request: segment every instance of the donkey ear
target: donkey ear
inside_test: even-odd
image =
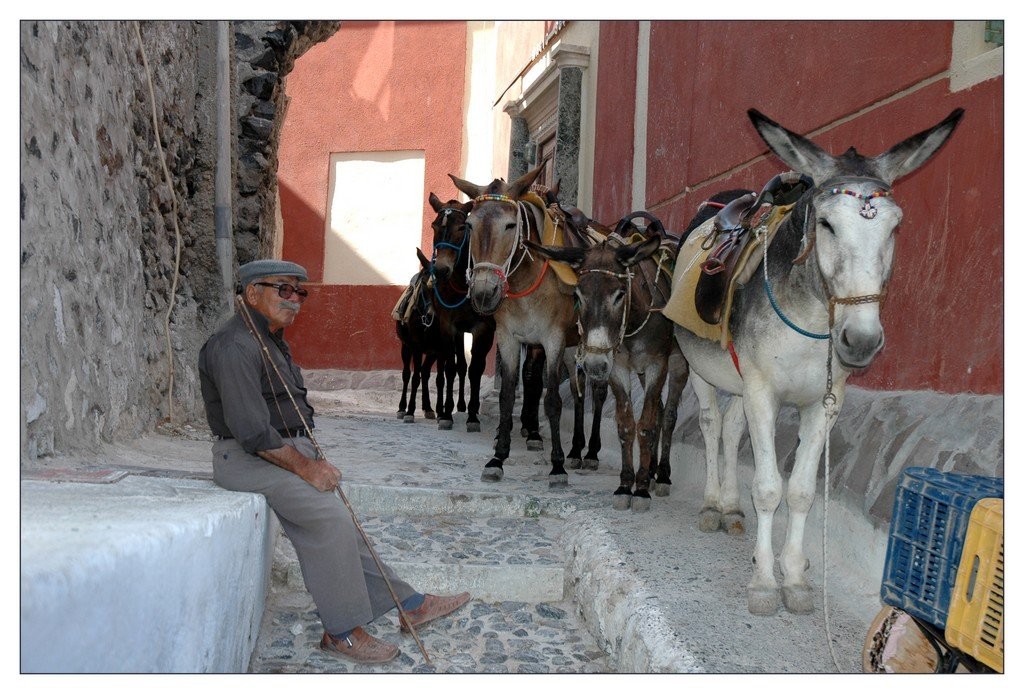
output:
[[[582,248],[566,247],[544,246],[528,240],[523,241],[532,251],[547,259],[566,263],[573,268],[578,270],[581,266],[585,257],[586,249]]]
[[[457,189],[467,195],[470,199],[474,199],[480,196],[486,188],[486,186],[480,186],[459,178],[451,174],[448,174]]]
[[[625,267],[629,267],[651,256],[657,251],[661,244],[661,239],[655,235],[650,238],[636,243],[621,247],[616,252],[616,259]]]
[[[543,168],[543,164],[528,172],[516,180],[508,186],[506,194],[513,199],[519,199],[523,193],[529,189],[539,175]]]
[[[435,212],[440,212],[444,205],[438,197],[432,192],[430,192],[428,198],[429,203]]]
[[[953,111],[941,122],[934,126],[904,140],[873,159],[882,180],[889,184],[915,170],[927,161],[949,138],[965,112],[961,107]]]
[[[430,262],[424,255],[419,247],[416,247],[416,253],[418,258],[423,268],[426,269],[430,267]]]
[[[834,157],[806,138],[785,128],[753,108],[748,110],[748,115],[761,138],[778,157],[793,170],[809,175],[817,182],[824,180],[835,170]]]

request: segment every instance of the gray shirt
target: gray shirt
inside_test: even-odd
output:
[[[292,362],[288,346],[283,337],[283,330],[270,334],[267,318],[250,308],[249,314],[278,370],[266,363],[266,355],[240,315],[236,313],[209,338],[200,351],[198,364],[202,394],[208,423],[214,436],[235,438],[248,453],[280,448],[284,443],[281,432],[287,429],[303,431],[303,425],[292,398],[309,427],[313,427],[313,408],[308,403],[300,369]],[[287,385],[291,398],[282,386],[278,371]]]

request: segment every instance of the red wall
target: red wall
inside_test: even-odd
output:
[[[458,173],[462,155],[463,96],[465,91],[466,27],[464,22],[402,22],[344,22],[338,33],[301,56],[287,79],[288,108],[280,137],[278,174],[284,230],[283,257],[304,265],[310,273],[310,297],[288,335],[297,363],[306,368],[401,369],[400,348],[389,313],[403,290],[401,286],[322,285],[331,153],[343,152],[425,150],[422,248],[431,249],[433,212],[426,200],[431,190],[447,201],[457,193],[447,174]],[[409,256],[409,277],[420,268],[411,249],[395,249]],[[381,204],[386,206],[388,190],[381,190]]]
[[[888,345],[867,374],[851,379],[853,385],[875,389],[989,393],[1003,393],[1003,78],[989,80],[959,93],[949,93],[946,78],[924,86],[922,82],[949,69],[952,22],[664,22],[652,22],[647,137],[647,203],[671,231],[684,228],[700,201],[716,191],[732,187],[757,188],[786,165],[772,156],[756,160],[768,151],[745,115],[752,106],[794,131],[805,133],[853,116],[813,140],[836,155],[852,145],[865,155],[876,155],[902,139],[937,123],[956,107],[965,107],[967,113],[949,143],[929,162],[894,187],[905,216],[898,237],[894,274],[883,316]],[[627,210],[621,192],[632,178],[631,153],[625,157],[622,105],[598,99],[597,162],[595,173],[595,218],[614,220]],[[599,93],[629,92],[635,80],[633,68],[601,60]],[[628,26],[603,27],[599,55],[627,55]]]

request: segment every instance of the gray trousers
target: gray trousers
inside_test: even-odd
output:
[[[215,441],[212,448],[215,483],[224,489],[262,494],[281,522],[284,531],[295,548],[305,584],[317,606],[322,623],[328,632],[338,634],[366,624],[395,607],[394,600],[383,577],[344,503],[333,492],[320,492],[300,477],[244,450],[235,439]],[[399,600],[404,601],[416,592],[398,577],[390,567],[384,565],[387,577]],[[306,437],[293,438],[294,446],[307,457],[317,457],[314,446]]]

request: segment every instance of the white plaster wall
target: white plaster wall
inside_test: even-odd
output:
[[[261,495],[228,492],[202,481],[128,477],[112,485],[22,481],[21,584],[21,671],[28,673],[168,673],[245,672],[259,633],[278,525]]]

